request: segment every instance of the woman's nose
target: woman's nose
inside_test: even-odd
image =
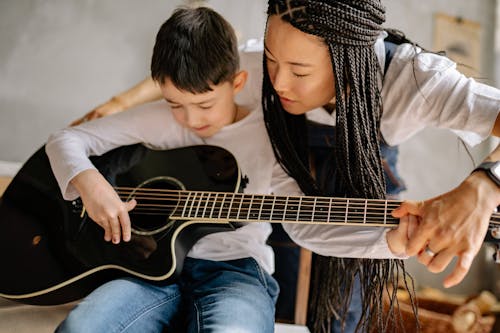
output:
[[[288,87],[287,89],[288,84],[286,74],[283,70],[277,69],[276,69],[273,76],[271,77],[271,81],[275,90],[278,92],[283,92],[287,91]]]

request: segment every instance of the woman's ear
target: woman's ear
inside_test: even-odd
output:
[[[244,87],[247,81],[248,76],[248,72],[244,70],[241,70],[235,74],[233,82],[233,86],[234,94],[236,94],[241,91]]]

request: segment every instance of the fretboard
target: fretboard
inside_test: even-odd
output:
[[[359,199],[328,197],[293,196],[283,196],[214,192],[188,191],[179,191],[178,206],[170,217],[179,220],[199,220],[225,223],[226,221],[237,222],[305,223],[320,224],[383,226],[393,226],[398,224],[398,220],[394,218],[389,214],[402,202],[393,200]]]

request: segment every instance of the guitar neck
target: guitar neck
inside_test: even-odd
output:
[[[301,223],[318,224],[382,226],[389,227],[396,225],[400,222],[390,215],[391,211],[400,205],[401,201],[389,200],[340,198],[334,197],[290,196],[260,195],[250,194],[192,191],[179,191],[178,205],[171,215],[171,219],[184,220],[199,220],[226,223],[227,221],[240,222]]]

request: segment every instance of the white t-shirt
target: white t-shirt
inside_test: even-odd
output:
[[[96,120],[76,127],[66,128],[53,134],[46,145],[46,150],[53,170],[65,200],[73,200],[79,195],[70,183],[71,179],[84,170],[95,168],[87,156],[100,155],[117,147],[141,142],[153,149],[167,149],[192,145],[207,144],[223,147],[232,153],[238,162],[243,176],[248,176],[248,183],[243,191],[247,193],[270,194],[274,186],[283,186],[295,189],[294,195],[299,191],[296,183],[287,176],[274,157],[264,124],[260,103],[244,119],[223,128],[213,136],[204,140],[177,124],[166,102],[162,101],[145,105],[132,110]],[[188,253],[189,257],[221,261],[249,257],[254,257],[264,269],[270,273],[274,272],[274,258],[272,249],[266,243],[272,227],[267,223],[250,223],[234,231],[210,234],[200,239]]]

